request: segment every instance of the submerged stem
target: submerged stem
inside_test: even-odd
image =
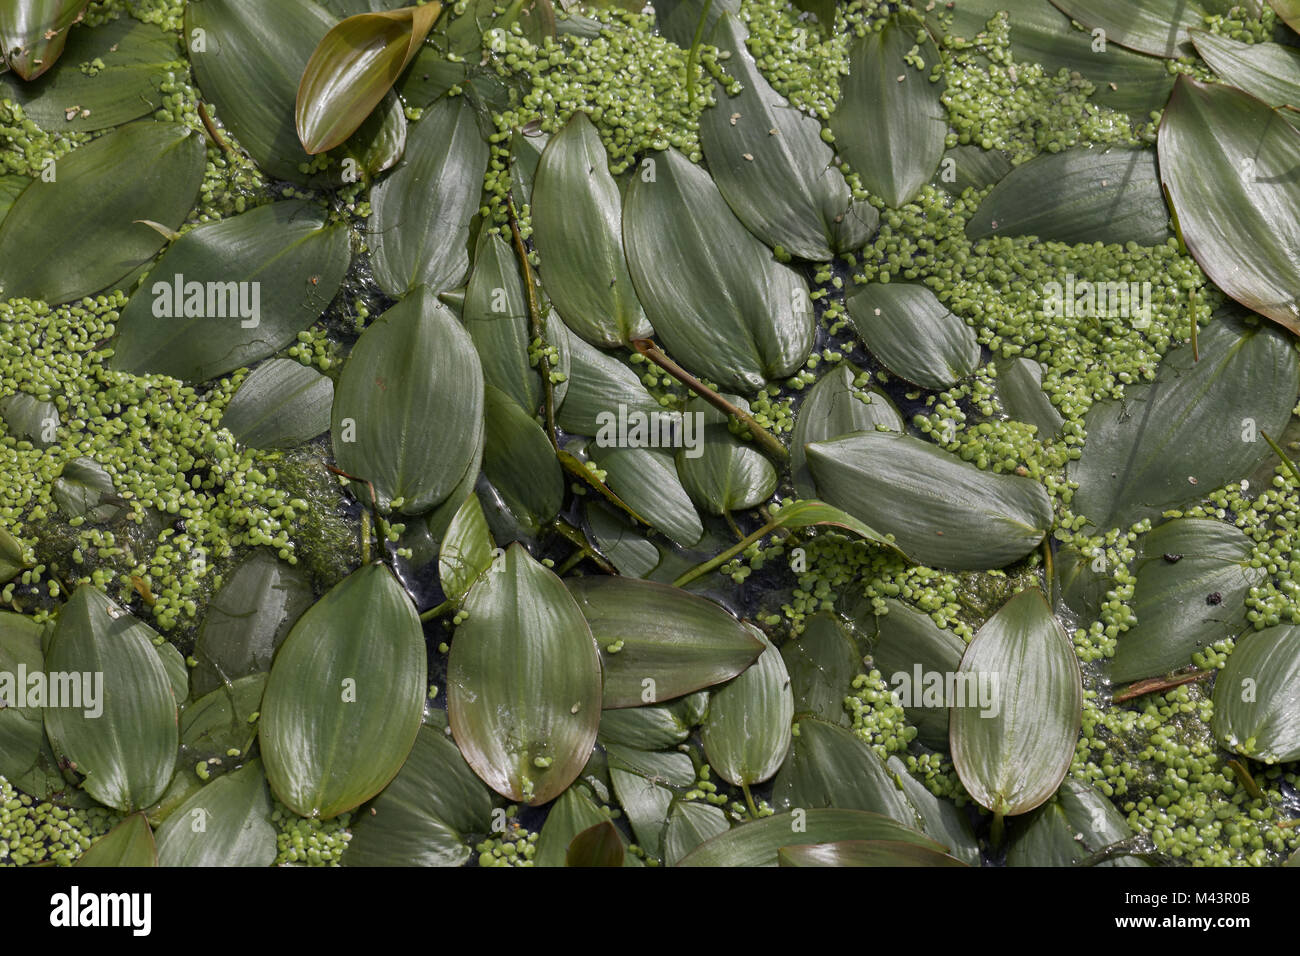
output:
[[[688,55],[688,59],[686,67],[686,98],[688,106],[694,102],[694,95],[695,83],[694,79],[699,50],[702,43],[703,35],[713,0],[706,0],[699,18]]]
[[[657,365],[715,408],[739,420],[762,449],[779,463],[783,463],[788,457],[789,453],[783,444],[763,427],[747,412],[729,401],[682,368],[657,347],[652,340],[635,338],[632,343],[638,352]]]
[[[673,587],[682,587],[700,577],[716,569],[766,535],[779,527],[779,520],[775,519],[744,538],[740,542],[711,559],[684,573],[673,582]]]
[[[545,321],[542,314],[527,249],[518,225],[517,212],[512,195],[507,195],[507,211],[516,253],[519,260],[525,286],[532,334],[545,347]],[[553,449],[559,449],[556,429],[554,391],[549,360],[544,351],[540,354],[538,369],[543,388],[545,415],[545,430]]]

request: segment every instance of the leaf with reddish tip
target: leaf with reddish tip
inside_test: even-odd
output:
[[[70,27],[81,19],[89,0],[25,0],[25,2],[7,2],[0,6],[0,38],[3,42],[4,57],[9,67],[25,80],[33,80],[49,70],[62,54]]]
[[[349,17],[330,29],[310,57],[298,87],[295,115],[298,138],[309,155],[324,152],[344,142],[357,130],[392,87],[420,47],[442,8],[437,2],[418,7],[413,6],[382,13],[367,13]]]

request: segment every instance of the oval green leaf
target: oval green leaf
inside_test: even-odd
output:
[[[1216,737],[1225,748],[1266,764],[1286,763],[1300,758],[1300,627],[1287,625],[1267,628],[1239,639],[1225,667],[1216,678],[1213,698],[1214,710],[1211,725]]]
[[[632,283],[623,250],[622,194],[608,168],[607,154],[595,127],[585,114],[578,112],[548,143],[538,162],[532,194],[532,221],[544,285],[564,323],[581,338],[597,346],[627,345],[632,339],[649,337],[653,333]]]
[[[869,284],[855,289],[846,299],[849,315],[859,336],[873,354],[888,370],[913,383],[932,390],[946,389],[973,372],[980,365],[981,349],[974,332],[966,323],[943,305],[928,287],[916,283],[891,282]]]
[[[150,219],[174,231],[183,223],[198,195],[206,160],[202,136],[182,125],[145,120],[116,129],[69,153],[52,167],[54,180],[34,179],[18,198],[0,225],[0,285],[6,298],[27,297],[58,304],[105,290],[148,261],[166,241],[163,236],[138,220]]]
[[[191,674],[194,696],[200,697],[238,678],[269,671],[275,653],[296,621],[312,605],[314,597],[309,574],[300,566],[292,566],[278,559],[268,550],[260,549],[255,551],[226,578],[221,588],[210,601],[196,640],[193,654],[197,662]]]
[[[332,380],[309,366],[287,359],[273,359],[258,366],[242,383],[222,415],[221,422],[241,444],[260,449],[278,449],[295,447],[329,430],[334,391]]]
[[[1214,520],[1184,518],[1166,522],[1141,538],[1142,556],[1137,565],[1132,605],[1138,624],[1119,635],[1111,671],[1112,681],[1125,682],[1162,674],[1190,665],[1192,655],[1219,641],[1237,635],[1246,625],[1245,597],[1251,588],[1264,584],[1268,577],[1266,569],[1250,567],[1255,544],[1234,526]]]
[[[999,816],[1020,815],[1042,804],[1058,789],[1070,766],[1081,726],[1083,693],[1079,663],[1068,635],[1037,588],[1018,593],[982,626],[969,646],[952,683],[950,746],[954,768],[966,789],[976,801]]]
[[[966,225],[966,236],[976,240],[992,236],[1036,236],[1041,240],[1074,244],[1098,242],[1160,245],[1169,237],[1168,214],[1157,169],[1155,151],[1146,148],[1084,147],[1040,155],[1009,172],[987,195]]]
[[[1202,84],[1180,75],[1160,125],[1158,144],[1160,171],[1188,250],[1213,283],[1238,302],[1295,332],[1300,332],[1300,293],[1295,282],[1294,249],[1300,244],[1300,197],[1294,189],[1295,170],[1300,166],[1300,132],[1265,103],[1239,90],[1215,84]]]
[[[678,697],[731,679],[749,667],[763,652],[763,646],[750,629],[713,601],[661,583],[618,577],[582,577],[566,582],[600,648],[604,671],[603,708],[635,707]]]
[[[715,867],[777,866],[779,850],[786,847],[853,840],[887,840],[907,842],[941,852],[946,849],[924,835],[886,816],[866,811],[823,808],[796,812],[781,813],[738,826],[703,843],[676,865]]]
[[[574,781],[592,752],[600,717],[602,685],[600,659],[590,628],[560,579],[534,559],[516,542],[468,594],[464,607],[469,617],[457,630],[448,660],[448,713],[455,740],[472,768],[493,789],[512,800],[538,805],[550,801]]]
[[[829,120],[837,151],[860,177],[865,187],[895,209],[912,199],[932,177],[944,151],[948,124],[942,97],[946,86],[942,79],[932,83],[929,73],[939,55],[923,24],[911,11],[888,18],[882,27],[854,40],[849,49],[849,75],[841,83],[841,98]],[[917,55],[927,63],[923,70],[915,65]],[[918,54],[910,52],[919,46]]]
[[[762,642],[765,648],[754,663],[736,678],[713,694],[706,719],[700,733],[701,743],[713,771],[735,786],[747,786],[765,781],[777,773],[790,747],[794,704],[785,664],[779,652],[757,628],[747,626],[751,634]]]
[[[412,514],[424,512],[446,499],[470,470],[477,472],[484,431],[484,386],[478,358],[468,334],[447,307],[424,286],[387,311],[361,335],[339,377],[332,412],[332,442],[340,469],[372,482],[381,507]]]
[[[428,109],[409,136],[403,162],[371,190],[372,214],[367,222],[375,281],[387,293],[398,298],[421,283],[437,293],[460,286],[469,269],[468,247],[471,221],[480,209],[479,198],[488,161],[488,144],[484,141],[466,96],[441,99]]]
[[[122,313],[112,361],[113,368],[138,374],[164,374],[189,382],[202,382],[267,357],[291,343],[323,313],[341,285],[350,261],[348,233],[344,224],[329,225],[323,211],[306,202],[293,200],[269,204],[229,219],[197,227],[176,241],[156,264]]]
[[[975,570],[1005,566],[1021,558],[1036,548],[1053,523],[1051,501],[1042,485],[1030,478],[985,472],[918,438],[890,432],[870,432],[807,445],[808,463],[822,498],[881,532],[892,535],[895,545],[912,560],[940,567]]]
[[[1167,352],[1153,383],[1127,387],[1123,400],[1098,401],[1084,418],[1088,439],[1080,458],[1071,462],[1067,476],[1080,484],[1071,506],[1100,529],[1122,527],[1203,496],[1211,490],[1247,474],[1270,453],[1259,432],[1278,435],[1289,421],[1300,386],[1300,361],[1288,335],[1256,319],[1220,318],[1199,335],[1200,362],[1189,345]]]
[[[708,174],[673,148],[646,158],[629,187],[623,217],[623,237],[630,273],[646,312],[663,344],[688,367],[733,390],[752,394],[769,380],[787,377],[800,367],[812,347],[814,326],[811,300],[803,277],[774,260],[772,253],[737,220]]]
[[[276,655],[265,690],[258,735],[267,777],[278,799],[300,816],[327,819],[352,809],[382,790],[400,770],[412,747],[419,728],[427,690],[425,640],[413,604],[386,566],[365,565],[335,586],[299,618]]]
[[[342,863],[348,866],[460,866],[472,855],[464,835],[487,832],[491,826],[492,806],[489,793],[444,732],[427,726],[420,728],[415,745],[398,775],[370,805],[374,812],[360,813]]]
[[[271,820],[272,806],[260,760],[254,759],[239,769],[213,780],[179,806],[160,826],[156,835],[159,865],[169,867],[268,867],[277,856],[277,831]]]
[[[45,728],[55,753],[76,765],[83,789],[100,802],[126,813],[149,806],[163,793],[171,777],[179,741],[176,704],[167,673],[154,645],[155,632],[89,585],[82,584],[62,608],[45,659],[46,675],[60,675],[60,706],[45,706]]]
[[[711,33],[712,45],[731,54],[726,65],[728,75],[741,83],[739,94],[730,97],[721,84],[715,84],[715,103],[700,116],[700,145],[718,187],[730,208],[752,233],[770,247],[779,246],[794,256],[816,261],[830,260],[835,252],[860,249],[877,227],[880,214],[866,202],[856,202],[836,163],[834,151],[821,139],[821,125],[815,118],[796,109],[768,83],[744,44],[748,32],[738,18],[724,13]]]

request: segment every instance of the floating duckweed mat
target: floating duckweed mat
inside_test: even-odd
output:
[[[0,464],[0,862],[16,865],[1106,865],[1282,865],[1300,846],[1300,607],[1297,241],[1300,218],[1300,36],[1260,0],[1129,4],[1075,0],[580,2],[466,0],[398,6],[378,0],[48,0],[0,16]]]

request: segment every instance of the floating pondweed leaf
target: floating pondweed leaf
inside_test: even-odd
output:
[[[381,13],[368,12],[350,16],[332,27],[322,38],[306,64],[297,92],[295,118],[298,137],[307,153],[318,154],[339,145],[355,132],[389,91],[422,44],[442,8],[435,2],[420,6],[409,6]]]
[[[998,182],[1011,172],[1013,167],[1006,154],[996,149],[987,150],[973,144],[957,146],[946,151],[940,161],[939,168],[934,181],[940,188],[959,196],[968,188],[982,189]]]
[[[490,385],[485,385],[485,435],[483,470],[512,513],[531,534],[535,535],[555,517],[564,499],[564,477],[553,447],[541,425],[506,394]]]
[[[803,362],[812,347],[814,327],[812,304],[804,278],[774,259],[771,251],[752,235],[734,215],[708,174],[674,149],[646,157],[629,187],[624,212],[623,235],[628,264],[639,298],[664,345],[690,368],[731,389],[752,394],[769,380],[790,376]]]
[[[1115,46],[1100,47],[1103,38],[1073,27],[1069,18],[1049,4],[1030,0],[951,0],[935,7],[932,22],[952,16],[951,34],[969,39],[985,31],[986,24],[1002,10],[1009,10],[1011,22],[1011,51],[1017,60],[1042,64],[1048,74],[1055,74],[1063,69],[1086,76],[1097,87],[1092,97],[1097,103],[1144,116],[1164,106],[1174,82],[1163,61]]]
[[[683,486],[696,504],[716,515],[754,507],[767,500],[776,489],[777,473],[770,461],[754,444],[742,442],[728,431],[729,416],[697,397],[687,403],[684,417],[694,416],[696,446],[680,448],[676,454],[677,469]],[[726,399],[748,413],[749,403],[739,396],[727,395]]]
[[[90,523],[107,523],[119,516],[126,506],[126,502],[117,494],[111,477],[104,468],[91,458],[82,457],[66,462],[54,482],[52,489],[52,496],[61,513],[70,518],[84,517]]]
[[[674,866],[683,858],[701,844],[728,831],[730,823],[725,812],[719,807],[700,801],[679,800],[674,805],[669,815],[663,841],[663,856],[665,865]]]
[[[1098,617],[1107,593],[1113,587],[1113,580],[1109,572],[1109,565],[1103,550],[1086,554],[1070,544],[1057,549],[1054,558],[1057,592],[1060,598],[1068,608],[1081,618],[1090,620]]]
[[[1065,867],[1076,865],[1109,846],[1133,836],[1133,832],[1110,800],[1077,780],[1067,779],[1062,784],[1055,797],[1014,825],[1006,858],[1007,866]],[[1107,867],[1139,867],[1147,865],[1136,857],[1122,856],[1097,865]]]
[[[36,764],[44,739],[43,713],[42,706],[19,706],[27,696],[29,675],[44,674],[41,642],[42,628],[26,616],[6,611],[0,613],[0,673],[11,675],[12,686],[0,685],[0,699],[4,706],[0,707],[0,776],[16,784]]]
[[[17,2],[6,3],[0,13],[0,39],[3,43],[4,58],[9,68],[26,80],[34,80],[52,67],[61,55],[68,40],[68,29],[81,19],[90,0],[21,0]]]
[[[624,847],[620,833],[611,821],[607,819],[577,834],[571,841],[565,855],[565,867],[622,867],[624,857]]]
[[[15,577],[25,566],[23,549],[18,540],[4,528],[0,526],[0,583],[4,583]]]
[[[1255,543],[1234,526],[1217,520],[1173,519],[1151,531],[1141,539],[1143,555],[1135,568],[1137,575],[1132,602],[1138,625],[1120,634],[1111,670],[1112,681],[1125,682],[1161,674],[1190,665],[1192,654],[1236,634],[1246,626],[1245,594],[1252,588],[1263,584],[1269,578],[1266,569],[1250,567]],[[1164,555],[1177,555],[1173,562]]]
[[[301,816],[328,819],[359,805],[387,786],[408,756],[420,726],[426,691],[426,655],[422,628],[411,601],[390,571],[384,565],[370,564],[358,569],[330,590],[298,619],[275,658],[265,690],[258,736],[268,779],[278,799]]]
[[[185,758],[206,760],[212,757],[226,758],[231,749],[245,752],[254,741],[257,729],[256,716],[260,710],[268,677],[264,672],[233,679],[229,685],[219,687],[183,707],[180,716],[180,741]]]
[[[1300,0],[1268,0],[1269,5],[1293,30],[1300,31]]]
[[[267,357],[292,342],[323,313],[341,284],[351,258],[346,225],[329,225],[323,210],[305,201],[291,200],[266,205],[228,219],[194,228],[166,251],[123,311],[111,361],[114,369],[141,374],[166,374],[187,382],[202,382]]]
[[[560,133],[551,137],[537,165],[532,195],[532,221],[544,286],[566,324],[579,337],[598,346],[626,345],[635,338],[649,338],[653,333],[632,284],[623,251],[622,195],[609,169],[606,152],[595,127],[584,113],[575,113]]]
[[[479,231],[472,272],[465,293],[461,316],[478,352],[486,383],[505,393],[527,413],[532,414],[542,402],[542,384],[536,367],[530,363],[529,348],[533,338],[524,284],[519,275],[515,252],[505,240],[488,228]]]
[[[763,644],[752,629],[708,599],[660,583],[613,576],[575,578],[566,583],[582,612],[601,651],[604,671],[603,707],[610,708],[631,707],[671,699],[726,681],[747,669],[763,652]]]
[[[1031,359],[1017,357],[996,362],[997,379],[996,386],[998,398],[1005,412],[1014,419],[1033,425],[1037,428],[1039,441],[1054,441],[1061,436],[1064,420],[1042,387],[1043,366]]]
[[[594,745],[600,717],[602,686],[600,657],[590,629],[580,609],[558,577],[533,559],[515,542],[470,591],[463,606],[469,618],[457,628],[448,660],[448,715],[457,744],[476,773],[495,790],[510,799],[536,805],[551,801],[578,776]]]
[[[154,647],[163,665],[169,681],[169,685],[175,701],[180,702],[188,701],[189,694],[189,669],[185,659],[173,644],[164,642]]]
[[[1214,709],[1211,726],[1220,743],[1227,749],[1266,764],[1286,763],[1300,758],[1300,627],[1284,625],[1249,633],[1239,639],[1226,665],[1216,677],[1213,697]]]
[[[348,167],[343,170],[343,183],[359,180],[357,168],[373,176],[394,166],[404,155],[408,131],[403,104],[395,92],[391,91],[384,96],[379,105],[365,120],[354,135],[334,151],[333,155],[340,158],[345,164],[349,158],[355,162],[357,169]]]
[[[974,332],[966,323],[943,305],[928,287],[916,283],[890,282],[870,284],[856,288],[846,299],[849,315],[858,334],[872,354],[893,373],[924,388],[944,390],[972,372],[980,365],[981,350]]]
[[[1104,43],[1111,43],[1154,56],[1173,58],[1188,54],[1189,31],[1203,26],[1206,14],[1226,14],[1233,3],[1223,0],[1146,0],[1139,4],[1126,0],[1050,0],[1055,6],[1095,35],[1101,29]]]
[[[1300,50],[1281,44],[1268,42],[1252,44],[1242,43],[1227,37],[1196,30],[1191,32],[1191,38],[1197,52],[1223,80],[1274,107],[1290,106],[1300,103]]]
[[[593,458],[601,468],[607,472],[606,483],[631,509],[651,523],[656,529],[684,547],[694,546],[703,535],[703,525],[689,496],[681,483],[670,451],[650,448],[630,447],[626,448],[603,448],[594,452]]]
[[[73,865],[79,867],[152,867],[160,864],[154,835],[144,814],[137,812],[128,815],[89,848]]]
[[[667,705],[643,706],[609,710],[602,714],[598,738],[606,746],[613,744],[645,750],[656,750],[674,747],[686,740],[691,728],[683,701],[675,701]]]
[[[398,511],[418,515],[445,500],[471,470],[476,473],[484,436],[484,388],[481,367],[471,339],[454,315],[425,287],[420,287],[366,328],[339,376],[332,413],[332,444],[340,469],[372,482],[382,508],[399,499]],[[368,497],[367,488],[357,492]]]
[[[1195,361],[1192,348],[1185,346],[1167,353],[1152,384],[1128,386],[1123,399],[1097,402],[1084,419],[1088,440],[1081,457],[1069,465],[1068,478],[1080,484],[1071,504],[1075,512],[1086,516],[1099,529],[1124,526],[1200,497],[1229,481],[1246,475],[1270,453],[1259,433],[1279,434],[1289,419],[1300,387],[1300,361],[1288,335],[1258,320],[1224,315],[1199,334],[1200,362]]]
[[[153,643],[156,633],[88,584],[82,584],[62,608],[44,660],[47,672],[76,676],[56,690],[69,696],[56,706],[47,701],[44,725],[55,753],[71,762],[83,778],[82,787],[97,800],[124,813],[149,806],[161,795],[170,780],[178,746],[177,711],[168,675]]]
[[[680,790],[692,786],[696,778],[696,772],[690,756],[680,752],[657,753],[611,745],[607,747],[611,782],[620,806],[624,809],[639,844],[655,857],[661,856],[663,835],[671,805]]]
[[[632,437],[634,429],[641,429],[648,441],[652,428],[657,436],[665,429],[676,435],[681,427],[681,414],[665,408],[650,394],[634,371],[621,360],[594,347],[575,335],[567,335],[570,354],[568,389],[557,413],[557,422],[565,431],[597,437],[605,447],[618,444],[619,423],[623,422],[624,438]],[[561,325],[556,331],[562,336],[568,331]]]
[[[1189,252],[1217,287],[1247,307],[1296,332],[1300,332],[1300,300],[1294,280],[1294,250],[1300,243],[1300,201],[1294,188],[1300,173],[1300,133],[1279,113],[1249,94],[1219,84],[1203,84],[1181,75],[1160,124],[1158,144],[1160,171]]]
[[[655,8],[658,28],[661,34],[684,49],[690,48],[700,27],[700,19],[705,18],[701,37],[708,37],[724,14],[740,16],[740,0],[669,0],[661,0]]]
[[[239,443],[255,448],[268,449],[295,447],[329,430],[334,389],[332,380],[309,366],[287,359],[272,359],[260,365],[246,378],[230,401],[221,419],[221,425],[229,430]]]
[[[719,83],[715,89],[715,104],[701,113],[700,144],[720,192],[738,218],[768,246],[781,247],[794,256],[817,261],[831,259],[836,251],[860,248],[877,228],[880,214],[866,202],[856,202],[835,161],[834,151],[822,140],[819,120],[792,107],[765,79],[745,45],[747,31],[737,17],[723,15],[709,38],[714,46],[731,54],[726,66],[728,75],[741,82],[742,90],[730,97]]]
[[[34,179],[14,203],[0,226],[0,285],[6,298],[27,297],[59,304],[107,289],[150,259],[166,241],[163,236],[137,220],[151,219],[175,230],[184,221],[196,199],[203,176],[205,151],[202,136],[182,125],[145,120],[119,128],[44,166],[42,178]]]
[[[496,553],[495,545],[477,495],[471,493],[456,511],[442,538],[438,553],[440,583],[447,600],[460,601],[477,579],[491,567]]]
[[[933,176],[944,150],[948,124],[942,100],[945,84],[942,79],[932,83],[929,73],[939,55],[920,18],[909,11],[891,16],[882,28],[855,39],[849,50],[849,76],[841,81],[841,98],[828,122],[835,136],[835,148],[859,176],[864,186],[895,209],[912,199]],[[918,55],[927,65],[917,66]]]
[[[951,679],[953,694],[950,727],[950,746],[954,768],[966,789],[976,801],[999,817],[1024,813],[1042,804],[1056,791],[1069,769],[1081,726],[1083,694],[1079,664],[1068,636],[1037,588],[1018,593],[982,626],[969,646],[956,675],[945,675],[945,685]]]
[[[736,678],[713,693],[706,719],[700,733],[701,742],[711,768],[732,785],[744,787],[767,780],[777,773],[790,747],[793,701],[788,674],[779,652],[757,628],[747,626],[751,634],[762,642],[765,648],[754,663]]]
[[[920,439],[892,432],[869,432],[806,446],[809,465],[822,498],[881,532],[892,535],[895,546],[913,560],[941,567],[974,570],[1001,567],[1020,559],[1036,548],[1052,524],[1052,505],[1043,486],[1030,478],[985,472]]]
[[[341,186],[357,180],[356,169],[328,170],[328,163],[305,153],[296,131],[295,108],[300,83],[313,51],[336,23],[335,17],[311,0],[282,0],[271,7],[251,7],[239,0],[206,0],[186,6],[185,34],[189,41],[189,57],[202,92],[217,108],[218,117],[267,175],[297,183]],[[406,123],[401,111],[387,107],[380,111],[384,122],[361,131],[388,139],[397,134],[390,125]],[[348,153],[356,155],[370,148],[355,141],[348,143]]]
[[[857,390],[853,384],[860,372],[848,362],[833,366],[810,390],[799,407],[790,441],[790,467],[796,489],[802,498],[813,498],[817,491],[807,468],[805,450],[807,444],[856,432],[876,430],[878,425],[894,431],[902,431],[904,426],[901,417],[887,396],[880,389]]]
[[[549,135],[537,129],[525,128],[512,131],[510,143],[510,178],[512,189],[512,195],[517,204],[531,206],[536,175],[541,157],[550,139]]]
[[[886,600],[888,612],[876,618],[877,636],[871,652],[873,663],[902,702],[909,722],[918,729],[918,739],[932,748],[946,750],[948,745],[950,703],[943,692],[943,675],[957,671],[967,645],[950,630],[940,627],[927,615],[898,600]]]
[[[274,863],[277,851],[275,826],[271,822],[272,806],[260,759],[254,759],[235,771],[211,781],[177,808],[159,828],[156,836],[159,865],[170,867],[232,866],[265,867]]]
[[[901,841],[877,840],[849,840],[840,842],[783,847],[778,853],[780,866],[809,867],[963,867],[967,865],[948,855],[929,848]]]
[[[22,391],[0,400],[0,416],[10,436],[18,440],[26,440],[38,448],[46,448],[56,444],[56,430],[60,422],[58,410],[53,402],[43,401]]]
[[[867,811],[826,808],[800,808],[740,825],[701,844],[678,863],[683,866],[776,866],[780,849],[787,847],[852,840],[886,840],[907,842],[941,852],[946,849],[919,832],[883,815]]]
[[[32,82],[18,83],[0,77],[0,91],[21,106],[26,117],[50,132],[85,132],[110,128],[152,113],[161,107],[164,99],[160,89],[170,71],[175,71],[182,56],[175,39],[157,26],[126,16],[98,27],[78,29],[69,36],[67,48],[68,62],[65,67]],[[95,64],[89,70],[80,64]]]
[[[239,565],[208,604],[207,611],[195,642],[194,653],[197,663],[192,673],[193,691],[196,696],[202,696],[240,677],[269,671],[274,654],[297,620],[314,603],[310,575],[300,566],[292,566],[278,559],[269,550],[257,549]]]
[[[919,827],[919,821],[916,813],[879,756],[851,730],[811,717],[800,716],[789,753],[775,779],[773,791],[773,804],[779,811],[800,808],[830,807],[873,811],[890,817],[909,827]]]
[[[850,636],[831,613],[821,612],[810,617],[803,633],[783,644],[780,651],[790,677],[795,713],[810,714],[843,726],[848,726],[852,721],[845,709],[844,702],[854,677],[862,671],[862,657]]]
[[[923,832],[946,847],[949,854],[970,866],[979,866],[981,862],[980,848],[967,812],[948,800],[937,797],[920,781],[911,776],[902,760],[895,754],[888,759],[886,766],[898,782],[920,820]]]
[[[469,270],[468,246],[470,223],[479,210],[479,198],[488,161],[488,146],[481,136],[473,110],[465,97],[451,97],[439,101],[429,108],[409,136],[404,161],[371,191],[372,214],[366,225],[371,238],[375,281],[389,295],[400,296],[421,283],[438,293],[459,286]]]
[[[1044,153],[1009,172],[985,198],[966,225],[966,236],[975,240],[995,235],[1028,236],[1071,244],[1098,242],[1109,243],[1137,242],[1142,245],[1161,245],[1171,234],[1168,227],[1168,211],[1161,188],[1154,151],[1146,148],[1100,147],[1081,147],[1054,153]]]
[[[610,509],[600,504],[590,502],[586,509],[588,538],[597,550],[607,558],[620,574],[631,577],[642,578],[649,577],[661,563],[662,557],[658,546],[636,531],[630,521],[618,516]]]
[[[472,853],[464,838],[469,833],[487,833],[491,825],[492,807],[489,793],[444,732],[427,726],[420,729],[414,747],[398,775],[372,803],[373,813],[363,812],[353,826],[353,837],[342,860],[346,866],[460,866]]]
[[[549,811],[538,839],[534,865],[540,867],[551,867],[564,866],[569,846],[577,835],[590,828],[609,821],[608,812],[595,803],[583,785],[573,785],[564,790]]]

